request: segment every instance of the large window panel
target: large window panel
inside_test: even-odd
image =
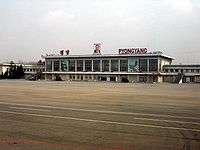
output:
[[[60,61],[61,65],[61,71],[66,72],[68,71],[68,60],[62,60]]]
[[[149,62],[149,70],[150,72],[154,72],[158,71],[158,59],[150,59]]]
[[[128,72],[128,60],[120,60],[120,71],[123,72]]]
[[[100,72],[100,60],[93,60],[93,71],[96,72]]]
[[[82,72],[83,70],[83,60],[77,60],[77,70],[78,72]]]
[[[91,72],[92,70],[92,60],[85,60],[85,71],[87,72]]]
[[[52,70],[52,61],[48,60],[46,62],[46,71],[47,71],[51,72]]]
[[[109,60],[102,60],[102,71],[105,72],[109,72]]]
[[[147,59],[140,59],[139,62],[139,66],[140,72],[147,72]]]
[[[69,60],[69,71],[71,72],[75,72],[75,60]]]
[[[118,60],[111,60],[111,72],[117,72],[118,70]]]
[[[59,71],[60,63],[60,62],[61,61],[57,60],[55,61],[54,62],[54,71]]]

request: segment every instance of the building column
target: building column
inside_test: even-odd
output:
[[[52,59],[52,72],[54,72],[54,61]]]
[[[75,72],[77,72],[77,60],[75,60]]]
[[[162,65],[159,64],[162,64],[162,60],[158,58],[158,72],[164,71],[162,69]]]
[[[63,71],[61,69],[61,60],[59,60],[59,72]]]
[[[120,82],[121,82],[121,78],[120,75],[117,75],[117,81]]]
[[[109,72],[111,72],[111,59],[109,59]]]
[[[91,76],[92,79],[90,80],[94,81],[94,75],[91,75]]]
[[[85,58],[83,61],[83,72],[85,72]]]
[[[47,70],[47,60],[45,58],[45,73]]]
[[[83,73],[82,77],[83,75],[83,81],[85,81],[85,75]]]
[[[118,59],[118,72],[120,72],[120,59]]]
[[[73,75],[75,76],[75,80],[77,80],[77,74]]]
[[[44,74],[45,77],[45,80],[47,80],[47,74],[45,72],[45,76]]]
[[[107,76],[107,81],[110,81],[110,76]]]
[[[147,59],[147,72],[149,72],[149,61],[151,60]]]
[[[92,62],[92,73],[94,70],[93,63],[93,59]]]
[[[100,59],[100,72],[104,71],[103,70],[102,65],[102,59]]]
[[[116,82],[118,82],[118,76],[116,76],[115,79]]]

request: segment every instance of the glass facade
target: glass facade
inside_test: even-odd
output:
[[[102,60],[102,71],[105,72],[109,72],[109,60]]]
[[[78,72],[82,72],[83,70],[83,60],[77,60],[77,70]]]
[[[111,60],[111,72],[117,72],[118,70],[118,65],[119,67],[118,63],[118,60]]]
[[[93,60],[93,71],[96,72],[100,72],[100,60]]]
[[[128,71],[131,72],[139,72],[139,59],[137,58],[131,57],[129,58],[128,59]]]
[[[50,60],[46,61],[46,71],[52,71],[52,61],[48,61]]]
[[[80,72],[84,72],[82,71],[89,72],[93,72],[91,71],[98,72],[145,72],[158,72],[159,64],[160,61],[156,58],[152,58],[148,59],[144,58],[138,58],[130,57],[126,59],[121,58],[115,59],[101,59],[103,60],[97,59],[92,59],[94,60],[88,59],[80,59],[82,60],[76,59],[70,59],[50,60],[46,60],[46,71],[54,71],[59,72],[57,71],[68,72],[76,72],[74,71]]]
[[[127,72],[128,70],[128,60],[120,60],[120,71],[123,72]]]
[[[85,71],[87,72],[91,72],[92,70],[92,60],[85,60]]]
[[[147,72],[147,59],[140,59],[139,62],[139,71],[142,72]]]
[[[75,60],[71,60],[67,61],[69,62],[69,71],[71,72],[75,72]]]
[[[66,72],[68,71],[68,60],[62,60],[60,61],[61,65],[61,71]]]
[[[158,71],[158,59],[150,59],[149,62],[149,70],[150,72],[154,72]]]
[[[57,61],[54,61],[54,71],[59,71],[60,69],[59,70],[60,65],[60,61],[59,60],[55,60]]]

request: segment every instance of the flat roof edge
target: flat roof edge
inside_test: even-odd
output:
[[[174,60],[175,58],[172,57],[164,54],[144,54],[132,55],[128,55],[112,54],[106,54],[102,55],[58,55],[48,56],[44,56],[45,59],[62,58],[75,58],[73,57],[82,58],[89,57],[94,58],[109,57],[156,57],[154,56],[158,57],[162,57]]]

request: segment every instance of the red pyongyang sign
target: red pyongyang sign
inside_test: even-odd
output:
[[[126,49],[119,49],[119,54],[129,54],[127,55],[136,54],[146,54],[147,52],[147,48],[128,48]]]

